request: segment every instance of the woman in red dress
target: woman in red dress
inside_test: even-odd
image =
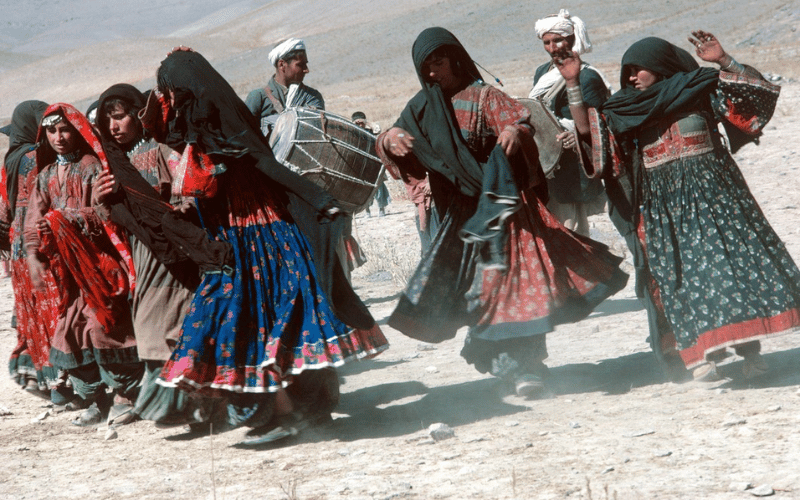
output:
[[[378,138],[377,150],[389,169],[411,184],[428,176],[434,201],[442,216],[441,225],[388,323],[408,336],[435,343],[453,337],[459,327],[470,326],[462,356],[477,368],[511,382],[518,395],[533,396],[542,390],[547,369],[543,362],[547,355],[545,335],[561,323],[577,321],[589,314],[596,305],[625,286],[628,276],[617,268],[621,261],[603,245],[565,229],[546,208],[546,187],[529,126],[527,109],[497,89],[484,83],[474,63],[458,40],[444,28],[429,28],[420,34],[413,46],[413,60],[423,89],[410,101],[393,127]]]

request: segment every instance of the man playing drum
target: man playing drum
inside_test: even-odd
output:
[[[248,94],[245,103],[248,108],[261,122],[262,133],[269,135],[277,115],[290,106],[299,106],[324,110],[324,101],[320,92],[303,84],[304,77],[309,72],[307,55],[304,40],[296,38],[290,38],[277,45],[268,55],[269,61],[275,68],[275,72],[266,87],[253,90]]]

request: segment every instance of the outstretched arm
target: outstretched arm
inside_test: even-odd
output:
[[[704,61],[718,64],[722,71],[739,74],[744,74],[756,78],[763,78],[761,74],[753,68],[741,64],[737,62],[728,54],[725,51],[716,37],[711,33],[702,30],[692,31],[692,36],[688,37],[689,42],[695,46],[697,56]]]
[[[554,58],[554,63],[561,73],[566,82],[569,108],[573,118],[577,132],[581,135],[587,135],[590,133],[588,113],[583,100],[580,84],[580,74],[582,62],[577,52],[572,51],[563,53]]]

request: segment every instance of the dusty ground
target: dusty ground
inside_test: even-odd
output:
[[[392,348],[374,360],[350,365],[341,370],[343,395],[332,427],[304,433],[284,447],[245,451],[232,446],[245,435],[243,428],[209,436],[185,436],[181,430],[158,430],[146,421],[119,428],[117,439],[104,440],[106,429],[86,430],[71,425],[69,413],[46,415],[50,407],[0,376],[0,498],[156,498],[374,499],[685,498],[752,499],[753,487],[768,486],[776,498],[800,498],[800,337],[788,334],[763,343],[772,371],[757,383],[675,384],[664,382],[648,350],[645,314],[635,298],[631,284],[584,321],[560,328],[548,338],[554,386],[546,398],[530,402],[504,393],[493,379],[475,372],[458,355],[464,336],[434,346],[421,344],[385,327]],[[308,82],[324,91],[331,110],[346,114],[360,107],[386,127],[417,86],[408,58],[410,43],[421,28],[434,23],[448,26],[502,71],[510,94],[526,94],[535,63],[543,54],[530,35],[534,18],[557,10],[560,5],[550,1],[513,7],[506,1],[490,14],[486,2],[406,2],[371,8],[369,2],[349,1],[349,11],[310,12],[290,33],[308,32],[318,51]],[[607,3],[578,2],[573,11],[597,22],[593,38],[599,49],[592,59],[613,73],[622,50],[636,36],[654,33],[676,41],[696,22],[715,30],[738,59],[762,63],[762,69],[797,78],[797,12],[791,2],[708,2],[698,6],[677,0],[649,7],[621,0]],[[785,81],[779,108],[759,147],[747,147],[736,157],[757,199],[794,258],[800,262],[800,145],[800,84]],[[399,199],[389,206],[387,218],[356,218],[356,228],[371,260],[354,274],[354,282],[378,320],[386,320],[401,290],[402,276],[418,252],[411,205]],[[314,2],[237,2],[262,5],[238,24],[197,13],[185,31],[193,45],[207,47],[242,92],[256,84],[260,62],[279,30],[270,26],[246,48],[242,39],[269,16],[286,16]],[[95,66],[93,81],[61,88],[61,100],[77,102],[95,95],[116,81],[146,82],[173,38],[149,38],[134,46],[104,40],[102,49],[116,56],[96,63],[97,50],[71,46],[64,56],[47,58],[47,63],[73,77],[86,73],[74,62]],[[16,61],[0,73],[0,116],[8,116],[15,101],[57,93],[45,83],[54,74],[27,60],[48,57],[40,53],[4,52],[0,62]],[[9,280],[0,280],[0,360],[6,360],[16,340],[9,324],[12,304]],[[592,235],[622,253],[624,248],[606,217],[594,216]],[[425,431],[434,422],[452,427],[455,437],[436,442]],[[725,376],[736,376],[742,364],[733,358],[720,369]],[[321,28],[315,21],[326,13],[341,29]],[[509,28],[528,31],[520,45],[502,29]],[[367,55],[357,59],[354,44]],[[232,49],[221,46],[230,36]]]

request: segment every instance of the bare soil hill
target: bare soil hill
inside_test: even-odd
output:
[[[561,327],[548,337],[553,384],[546,398],[530,401],[508,394],[494,379],[477,373],[458,356],[464,336],[436,345],[420,344],[385,326],[392,348],[375,359],[342,368],[342,397],[331,427],[304,432],[283,446],[249,450],[236,448],[246,429],[220,430],[212,435],[186,435],[181,429],[161,430],[144,421],[116,429],[116,439],[106,439],[108,429],[82,429],[69,424],[74,414],[60,413],[0,376],[0,499],[160,499],[167,498],[328,500],[335,499],[748,499],[761,492],[783,499],[800,498],[800,338],[790,334],[764,342],[765,356],[773,370],[751,384],[734,381],[742,362],[731,358],[720,369],[727,379],[713,384],[665,382],[647,347],[646,317],[635,296],[632,282],[583,322]],[[156,3],[139,2],[125,14],[130,22],[115,25],[115,35],[85,35],[90,44],[66,43],[62,52],[51,38],[77,36],[69,19],[92,16],[80,10],[63,10],[66,29],[50,21],[37,40],[0,38],[0,116],[8,117],[17,101],[34,98],[88,103],[113,82],[131,81],[146,89],[165,51],[180,42],[206,53],[242,94],[266,81],[265,55],[275,41],[289,35],[304,35],[309,45],[312,72],[307,83],[322,90],[331,111],[347,114],[359,108],[386,127],[418,87],[410,62],[410,46],[418,31],[433,24],[452,28],[479,62],[503,79],[510,94],[527,94],[534,68],[546,58],[531,29],[536,18],[556,12],[563,4],[552,2],[481,2],[468,0],[388,2],[345,1],[237,2],[218,12],[212,2],[201,3],[179,23],[169,16],[191,2],[159,2],[173,9],[159,10]],[[783,1],[641,2],[614,0],[607,2],[577,2],[568,8],[588,21],[597,48],[591,59],[613,78],[623,49],[638,37],[655,34],[680,43],[695,26],[713,31],[736,58],[783,77],[779,107],[759,146],[748,146],[735,156],[755,196],[795,260],[800,260],[800,113],[800,84],[786,80],[800,78],[797,4]],[[377,319],[385,323],[419,252],[411,204],[403,200],[402,187],[390,185],[395,198],[386,217],[356,218],[356,229],[370,261],[354,273],[354,283]],[[4,363],[17,340],[10,322],[13,301],[9,280],[0,280],[0,362]],[[592,217],[592,235],[624,255],[624,247],[606,216]],[[0,2],[3,13],[30,8],[21,21],[33,19],[46,6],[77,2]],[[168,27],[143,34],[126,32],[126,26],[144,26],[142,15]],[[455,435],[437,442],[426,431],[434,423],[446,424]],[[106,15],[84,26],[102,25]]]

